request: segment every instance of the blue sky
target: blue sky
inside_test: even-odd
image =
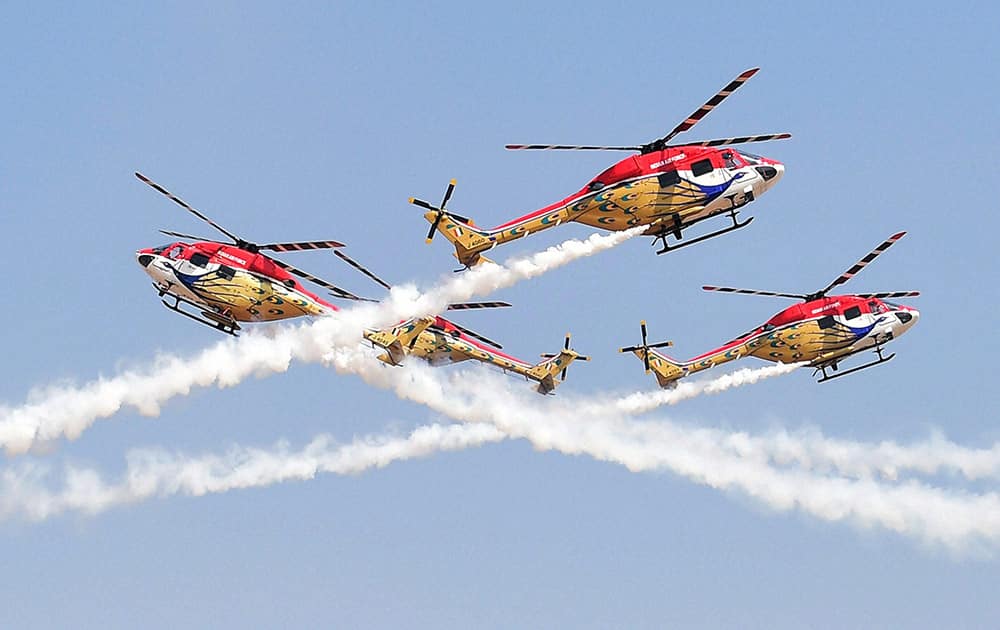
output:
[[[173,4],[150,8],[99,8],[71,5],[8,7],[0,31],[5,64],[0,110],[6,123],[0,154],[0,216],[8,281],[1,339],[7,356],[0,400],[16,406],[34,386],[90,379],[146,364],[160,351],[188,356],[218,340],[214,333],[163,310],[134,259],[134,250],[164,241],[157,228],[204,233],[195,221],[131,177],[139,169],[240,234],[264,240],[333,238],[347,243],[351,254],[391,281],[432,283],[455,266],[443,238],[424,246],[425,223],[407,197],[437,199],[452,176],[459,185],[450,207],[489,226],[560,199],[621,156],[504,152],[508,142],[636,143],[659,137],[743,69],[761,65],[761,73],[690,133],[688,139],[789,131],[793,140],[755,147],[788,166],[783,182],[750,209],[757,220],[747,230],[660,258],[640,239],[496,294],[516,308],[456,317],[526,359],[558,347],[566,330],[595,361],[574,369],[560,396],[655,388],[634,358],[617,355],[646,318],[653,337],[674,339],[678,356],[693,356],[758,324],[786,305],[781,300],[704,294],[702,283],[798,292],[819,289],[888,235],[905,228],[910,234],[848,286],[857,291],[921,289],[921,323],[896,344],[893,364],[817,387],[805,370],[716,396],[695,399],[657,415],[693,425],[749,430],[818,427],[830,436],[867,441],[923,439],[934,428],[961,444],[988,447],[998,439],[994,371],[996,291],[994,172],[997,8],[984,2],[958,10],[926,2],[898,6],[705,3],[681,7],[661,4],[360,5]],[[524,627],[786,627],[985,626],[998,618],[996,556],[956,554],[891,533],[769,509],[745,496],[706,488],[670,474],[635,473],[587,457],[537,451],[522,440],[395,464],[357,476],[332,476],[212,496],[157,499],[91,516],[66,515],[38,523],[16,519],[0,524],[5,587],[0,595],[0,624],[11,627],[213,626]],[[294,365],[288,373],[174,399],[155,420],[126,411],[36,459],[58,466],[68,461],[118,474],[129,448],[151,446],[192,453],[222,452],[230,445],[302,444],[323,431],[344,439],[431,422],[437,414],[318,365]],[[362,293],[373,287],[327,253],[291,254],[286,260]],[[571,225],[511,245],[499,258],[531,252],[591,230]]]

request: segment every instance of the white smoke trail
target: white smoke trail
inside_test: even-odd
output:
[[[38,469],[27,466],[3,474],[0,514],[24,514],[37,519],[68,510],[95,512],[117,504],[179,493],[196,495],[311,477],[320,472],[355,472],[401,459],[472,446],[509,437],[526,439],[538,449],[580,454],[625,466],[632,471],[668,471],[717,490],[741,492],[778,511],[797,509],[829,522],[845,521],[861,527],[878,526],[909,537],[962,551],[978,547],[992,550],[1000,544],[1000,497],[996,493],[974,494],[939,489],[912,481],[890,485],[870,478],[852,479],[775,466],[769,453],[733,446],[742,440],[715,429],[692,428],[665,421],[636,422],[620,411],[602,416],[573,413],[571,404],[559,406],[510,386],[509,381],[480,370],[456,373],[446,379],[441,371],[417,364],[399,369],[379,367],[364,352],[337,350],[327,357],[332,366],[456,419],[474,424],[417,429],[409,438],[372,438],[331,451],[327,438],[321,438],[301,451],[236,449],[223,457],[187,458],[151,450],[131,457],[124,482],[106,485],[93,470],[70,469],[63,491],[51,493],[40,484]]]
[[[292,452],[284,442],[269,450],[233,447],[224,455],[189,457],[151,449],[133,451],[127,457],[127,468],[122,481],[112,484],[105,482],[96,470],[67,466],[62,490],[52,492],[43,484],[52,467],[42,464],[26,464],[0,473],[0,518],[21,515],[33,520],[40,520],[69,511],[95,514],[118,505],[177,494],[198,496],[241,488],[265,486],[285,481],[311,478],[320,473],[347,474],[384,466],[393,461],[428,455],[435,451],[458,450],[504,439],[505,435],[488,422],[447,426],[433,425],[418,428],[405,438],[389,436],[369,436],[338,447],[329,436],[319,436],[303,449]],[[414,387],[426,391],[441,387],[441,374],[436,370],[415,368],[408,371],[368,369],[374,365],[366,353],[355,351],[338,352],[342,367],[354,366],[365,373],[377,371],[392,378],[408,379]],[[754,382],[776,372],[769,367],[756,371],[743,369],[741,378],[724,375],[712,381],[703,381],[687,391],[685,398]],[[590,414],[614,411],[614,405],[591,405]]]
[[[577,407],[580,411],[593,414],[598,414],[616,411],[628,414],[643,414],[665,405],[673,405],[703,394],[717,394],[732,388],[756,383],[765,379],[790,373],[806,363],[778,364],[757,368],[743,368],[709,379],[689,381],[685,380],[678,381],[673,389],[666,389],[638,392],[623,397],[586,403],[577,403]]]
[[[158,449],[134,450],[127,455],[127,468],[121,481],[109,484],[93,469],[67,466],[63,487],[57,491],[50,491],[43,482],[52,470],[48,465],[23,463],[0,474],[0,518],[23,516],[32,520],[41,520],[70,511],[96,514],[113,507],[153,498],[180,494],[192,496],[221,493],[236,489],[266,486],[281,482],[311,479],[322,473],[357,474],[373,468],[382,468],[393,462],[423,457],[442,451],[455,451],[502,440],[506,437],[491,425],[432,425],[418,427],[405,437],[369,436],[338,446],[329,435],[318,436],[300,450],[291,450],[285,442],[270,449],[250,448],[234,446],[223,455],[185,456]]]
[[[0,406],[0,446],[10,455],[23,454],[38,444],[60,438],[75,439],[98,419],[111,417],[125,407],[131,407],[148,416],[158,415],[162,404],[175,396],[186,395],[195,387],[233,386],[253,374],[263,376],[286,371],[292,360],[314,362],[333,347],[350,347],[359,343],[366,328],[390,325],[411,317],[430,315],[443,312],[449,302],[461,301],[538,276],[580,258],[601,252],[641,233],[641,227],[605,235],[594,234],[585,240],[569,240],[538,253],[513,260],[504,265],[486,263],[458,276],[453,276],[422,294],[411,286],[395,287],[385,302],[342,310],[335,316],[321,318],[306,324],[272,327],[259,334],[248,334],[236,340],[224,340],[190,358],[165,355],[158,357],[149,368],[125,372],[112,378],[102,379],[80,386],[53,386],[31,392],[26,404],[16,407]]]
[[[865,443],[828,437],[815,427],[795,431],[776,429],[763,436],[753,436],[743,432],[734,432],[724,435],[730,451],[749,457],[765,458],[779,466],[793,465],[822,472],[836,472],[844,476],[859,478],[880,478],[895,481],[908,472],[930,476],[942,474],[957,474],[969,481],[984,480],[1000,480],[1000,444],[994,443],[990,448],[976,448],[959,445],[936,431],[922,441],[906,445],[887,440],[876,443]]]
[[[665,470],[719,490],[737,490],[777,510],[798,509],[827,521],[847,521],[862,527],[878,526],[907,536],[959,550],[986,544],[990,549],[1000,544],[1000,497],[996,493],[970,494],[960,491],[946,491],[913,481],[888,485],[869,478],[853,479],[820,475],[807,471],[774,467],[765,456],[732,452],[717,431],[687,428],[668,422],[634,422],[624,414],[601,416],[573,413],[571,404],[561,410],[509,386],[508,382],[488,374],[465,373],[444,381],[420,365],[404,370],[381,369],[351,353],[333,352],[328,359],[337,370],[357,374],[371,384],[392,390],[399,396],[422,404],[457,421],[489,422],[510,437],[526,439],[540,450],[555,450],[568,454],[586,454],[600,460],[618,463],[633,471]]]
[[[712,439],[737,455],[762,458],[779,466],[792,465],[820,472],[836,472],[842,475],[857,478],[878,477],[889,480],[898,480],[903,473],[912,472],[929,476],[944,473],[956,473],[970,481],[985,479],[1000,479],[1000,444],[994,443],[990,448],[975,448],[958,445],[939,432],[934,432],[925,440],[906,445],[887,440],[874,444],[826,437],[818,428],[806,428],[795,431],[779,428],[761,436],[753,436],[745,432],[702,429],[713,433]],[[622,397],[592,401],[573,401],[572,406],[577,412],[594,415],[619,412],[631,415],[643,414],[665,405],[672,405],[699,395],[719,393],[733,387],[756,383],[764,379],[789,373],[807,364],[779,364],[760,368],[744,368],[714,378],[695,381],[681,380],[674,389],[638,392]]]
[[[465,272],[455,275],[420,295],[411,287],[393,287],[387,304],[381,308],[384,318],[378,325],[388,325],[410,317],[435,315],[443,312],[449,303],[464,301],[478,295],[486,295],[528,279],[532,279],[580,258],[587,257],[614,247],[644,232],[646,227],[641,226],[622,231],[605,234],[593,234],[584,240],[571,239],[534,254],[510,260],[502,265],[490,262],[480,264]]]

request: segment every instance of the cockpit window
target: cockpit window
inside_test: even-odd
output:
[[[190,262],[194,265],[201,267],[205,267],[209,261],[209,257],[202,253],[198,252],[193,254],[190,259]]]
[[[886,307],[880,303],[875,301],[870,301],[868,305],[872,314],[877,315],[883,313],[887,311]]]
[[[734,156],[733,152],[727,151],[722,153],[722,157],[725,165],[728,168],[733,169],[740,168]]]
[[[884,303],[890,307],[897,310],[901,308],[901,305],[893,302],[885,301]]]
[[[658,177],[658,183],[661,188],[665,188],[677,185],[681,182],[681,178],[676,170],[672,170],[660,174]]]
[[[713,169],[710,159],[705,159],[697,162],[694,162],[691,166],[693,176],[698,176],[710,173]]]
[[[165,256],[172,260],[176,260],[180,255],[183,249],[181,246],[178,245],[171,248],[166,252]]]
[[[760,164],[762,161],[762,157],[742,150],[737,152],[750,164],[753,165]]]

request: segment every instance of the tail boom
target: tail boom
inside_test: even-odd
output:
[[[648,358],[649,368],[654,374],[661,388],[673,388],[679,380],[691,374],[707,370],[722,364],[737,360],[749,354],[750,350],[745,343],[734,347],[714,352],[686,362],[676,360],[655,350],[649,350]],[[642,347],[630,351],[641,360],[645,360]]]
[[[539,363],[521,372],[525,377],[538,382],[537,392],[543,394],[548,394],[554,391],[559,384],[563,382],[564,376],[556,379],[557,375],[564,374],[569,365],[576,360],[590,361],[590,358],[569,349],[563,349],[558,354]]]

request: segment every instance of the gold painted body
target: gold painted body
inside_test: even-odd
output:
[[[225,277],[217,271],[210,271],[185,286],[195,295],[220,313],[240,322],[250,322],[273,321],[308,315],[315,316],[324,313],[326,309],[307,296],[295,290],[256,275],[236,269],[232,278]]]

